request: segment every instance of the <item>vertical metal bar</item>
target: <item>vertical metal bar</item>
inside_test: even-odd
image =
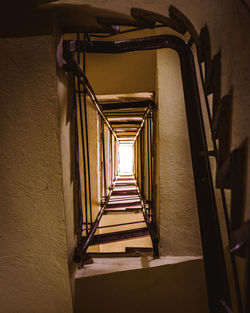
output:
[[[208,119],[209,120],[210,134],[212,141],[213,145],[213,149],[216,153],[216,164],[218,159],[217,156],[217,150],[218,152],[216,140],[214,138],[213,134],[212,119],[212,115],[210,110],[208,96],[207,98],[205,83],[203,75],[201,63],[197,57],[197,62],[199,67],[199,71],[205,102]],[[243,313],[243,307],[240,289],[239,279],[238,276],[238,272],[235,257],[233,254],[230,254],[230,257],[232,265],[233,274],[235,286],[235,290],[238,304],[238,307],[239,313]],[[220,190],[224,215],[226,224],[226,228],[229,241],[231,236],[230,222],[227,204],[224,189],[221,188]]]
[[[77,232],[78,236],[82,236],[83,215],[82,206],[82,197],[81,186],[80,171],[79,152],[79,143],[78,128],[77,113],[76,94],[76,84],[75,77],[73,74],[73,79],[74,93],[74,109],[75,127],[75,142],[76,150],[75,152],[76,164],[78,171],[78,177],[77,181],[78,185],[78,202],[79,216],[77,216],[77,221],[75,220],[77,223]]]
[[[111,184],[113,184],[114,176],[114,165],[113,167],[114,163],[113,165],[114,160],[113,153],[114,152],[113,145],[113,137],[111,132]]]
[[[153,185],[153,148],[152,137],[153,139],[152,132],[152,110],[151,110],[149,118],[150,118],[150,217],[152,222],[153,211],[154,207],[153,209],[153,189],[152,191]]]
[[[191,153],[195,185],[197,204],[199,216],[202,242],[204,257],[204,266],[205,264],[209,304],[211,312],[216,312],[220,310],[220,306],[221,301],[225,301],[231,307],[231,302],[227,275],[223,248],[219,224],[210,165],[208,157],[202,157],[199,151],[207,151],[207,145],[202,114],[193,55],[189,49],[184,49],[186,51],[178,50],[180,58],[185,102]]]
[[[156,174],[156,144],[157,146],[156,137],[156,125],[157,125],[156,121],[157,115],[155,111],[153,109],[152,111],[152,167],[153,165],[152,172],[152,204],[153,208],[152,215],[152,221],[155,226],[156,224],[156,201],[157,193]]]
[[[109,157],[110,163],[109,161],[110,165],[109,167],[110,169],[110,186],[112,183],[112,133],[110,129],[110,146],[109,151],[110,155]]]
[[[93,221],[92,210],[92,206],[91,187],[91,175],[89,157],[89,148],[88,129],[88,120],[87,115],[86,94],[86,90],[83,86],[84,108],[85,126],[86,142],[87,162],[88,176],[87,174],[88,182],[88,188],[89,200],[90,222],[92,226]],[[84,48],[83,57],[83,69],[84,75],[86,72],[86,52]],[[84,39],[86,39],[86,37],[84,34]]]
[[[115,137],[113,138],[114,144],[114,180],[116,177],[116,138]]]
[[[147,197],[148,206],[147,213],[150,218],[151,202],[150,204],[151,199],[151,195],[150,178],[150,132],[149,134],[150,129],[149,125],[150,123],[150,119],[148,115],[146,122],[147,121],[146,125],[147,129],[146,138],[147,136],[147,169],[148,173],[147,178],[148,196]]]
[[[141,143],[140,141],[141,145],[141,192],[143,200],[145,198],[144,195],[144,127],[143,127],[140,134],[141,138]]]
[[[247,236],[246,247],[246,267],[245,272],[246,270],[245,281],[245,293],[244,295],[245,299],[244,308],[244,313],[249,313],[250,311],[250,228],[248,224]]]
[[[106,199],[107,196],[107,191],[106,176],[106,172],[105,155],[105,141],[104,126],[104,122],[102,118],[101,119],[101,127],[102,131],[101,129],[102,143],[102,148],[103,164],[103,171],[104,187],[104,193]]]
[[[115,149],[114,156],[114,161],[115,175],[115,179],[117,175],[117,141],[115,137],[114,139],[114,151]]]
[[[138,180],[138,137],[135,143],[136,145],[136,180]]]
[[[203,92],[205,101],[206,109],[208,117],[210,130],[210,135],[212,140],[213,146],[213,148],[216,153],[216,163],[217,161],[217,150],[218,152],[217,145],[216,140],[215,140],[213,135],[212,118],[211,112],[210,110],[208,98],[206,94],[206,90],[204,78],[203,76],[201,64],[199,60],[196,61],[198,61],[200,76],[201,79]],[[230,222],[227,205],[225,197],[225,194],[224,189],[220,189],[223,207],[224,215],[225,216],[227,233],[230,240]]]
[[[83,121],[82,106],[81,95],[81,87],[80,80],[79,78],[77,79],[78,85],[78,99],[79,105],[80,121],[80,125],[82,141],[82,149],[83,157],[84,177],[84,181],[85,199],[85,211],[86,229],[86,233],[88,236],[88,216],[87,197],[87,190],[86,173],[86,169],[85,150],[84,134]],[[80,64],[80,51],[78,47],[77,54],[77,59]],[[77,39],[78,43],[80,39],[80,35],[78,32],[77,34]]]

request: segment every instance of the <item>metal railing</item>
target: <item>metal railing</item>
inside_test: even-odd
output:
[[[220,312],[232,312],[232,306],[228,280],[228,273],[226,267],[217,208],[212,174],[210,164],[210,157],[215,157],[217,163],[218,161],[217,154],[218,150],[214,135],[213,118],[208,99],[208,94],[207,77],[203,77],[202,64],[205,60],[204,56],[201,57],[199,42],[200,39],[193,26],[183,14],[172,6],[170,12],[174,16],[176,15],[177,24],[183,25],[185,29],[190,31],[191,37],[188,43],[176,36],[168,35],[164,35],[114,42],[93,41],[91,45],[86,42],[65,42],[66,46],[77,46],[80,51],[86,51],[89,53],[120,53],[153,49],[170,48],[175,50],[179,55],[182,77],[190,144],[197,204],[199,218],[205,270],[207,285],[209,307],[211,313]],[[148,163],[148,171],[147,175],[148,179],[148,202],[152,205],[152,197],[153,193],[152,189],[153,181],[153,155],[151,137],[147,143],[147,147],[148,155],[146,160],[142,157],[140,166],[144,167],[144,162]],[[243,312],[237,269],[234,255],[231,253],[231,260],[239,313]],[[230,222],[224,189],[220,188],[222,202],[229,241],[231,236]],[[204,118],[200,98],[201,95],[198,86],[197,75],[200,76],[207,115],[209,122],[209,129],[205,129]],[[154,218],[151,206],[149,210],[143,203],[143,209],[145,220],[152,225],[150,218]],[[194,55],[191,48],[195,44],[197,51],[198,72],[196,69]],[[88,86],[88,82],[73,62],[71,66],[77,68],[78,76],[80,72],[81,81]],[[207,138],[209,134],[213,144],[213,151],[208,151]],[[141,177],[141,191],[144,195],[144,170]],[[151,135],[150,127],[152,126],[151,121],[147,122],[148,139]],[[135,138],[143,137],[143,124]],[[141,153],[143,156],[145,147],[142,143],[143,141],[139,138]],[[157,19],[156,15],[152,14],[145,17],[145,21],[151,18]],[[249,300],[246,301],[244,312],[248,312],[249,304]],[[247,282],[248,291],[250,278]],[[90,92],[90,88],[86,87],[87,91]],[[248,267],[250,263],[248,255]],[[92,101],[96,103],[95,97]],[[248,237],[248,246],[250,241]],[[248,277],[250,271],[248,268]]]
[[[161,35],[159,36],[149,37],[116,42],[92,42],[91,46],[85,47],[86,51],[92,53],[122,53],[132,51],[148,50],[152,49],[169,48],[176,50],[179,56],[180,61],[187,118],[190,145],[193,168],[194,180],[199,217],[205,269],[207,284],[209,304],[211,312],[216,312],[224,308],[223,303],[231,308],[231,301],[229,287],[219,223],[212,176],[209,159],[209,152],[207,146],[206,137],[201,106],[193,55],[190,47],[193,41],[188,43],[175,36],[169,35]],[[142,193],[144,193],[144,187],[142,183]]]

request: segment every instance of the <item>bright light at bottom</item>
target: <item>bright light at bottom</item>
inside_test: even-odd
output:
[[[124,144],[120,144],[119,147],[119,172],[122,173],[132,173],[133,171],[133,160],[134,156],[133,151],[133,147],[132,145]]]

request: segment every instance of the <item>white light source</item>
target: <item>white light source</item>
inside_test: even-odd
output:
[[[119,172],[122,173],[132,173],[133,171],[133,162],[134,156],[133,145],[129,144],[120,144],[119,147]]]

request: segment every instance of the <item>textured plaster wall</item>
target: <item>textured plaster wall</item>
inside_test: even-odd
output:
[[[157,159],[157,197],[159,197],[157,211],[158,209],[158,225],[160,236],[160,249],[161,255],[199,255],[201,254],[199,229],[192,169],[184,100],[182,86],[179,59],[177,53],[170,49],[157,50],[157,76],[158,84],[157,89],[158,99],[157,118],[158,122]]]
[[[187,312],[194,313],[207,313],[208,309],[206,292],[205,279],[203,271],[203,263],[201,259],[160,266],[154,267],[150,267],[150,260],[141,257],[142,269],[136,270],[130,270],[114,273],[80,278],[76,280],[76,294],[77,302],[76,307],[78,313],[94,313],[116,311],[120,313],[134,312],[141,313],[153,313],[157,312],[162,313],[168,312],[175,313]],[[81,295],[86,295],[86,298]],[[97,297],[100,300],[96,301]]]
[[[70,284],[72,296],[74,296],[74,277],[77,266],[73,261],[74,250],[76,245],[77,239],[75,232],[74,191],[74,183],[75,175],[74,171],[75,151],[74,147],[75,143],[75,139],[74,135],[75,131],[75,124],[73,121],[72,106],[73,108],[73,96],[71,83],[72,81],[72,75],[67,75],[59,65],[57,71],[57,88],[59,111],[60,144],[61,151],[62,173],[63,192],[66,233],[67,253],[67,257],[69,272]]]
[[[72,312],[67,259],[61,165],[58,120],[58,111],[56,87],[56,71],[54,41],[51,36],[25,38],[1,39],[0,59],[1,67],[0,104],[1,108],[0,139],[1,152],[0,157],[0,185],[1,203],[0,230],[1,244],[0,273],[0,295],[1,311],[7,313]]]
[[[153,51],[148,51],[144,52],[128,53],[115,55],[99,54],[87,54],[87,75],[94,89],[96,94],[128,93],[154,90],[154,83],[155,79],[154,75],[155,71],[155,60]]]

